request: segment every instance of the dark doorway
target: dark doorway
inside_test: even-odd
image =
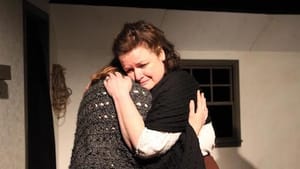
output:
[[[31,4],[23,0],[24,32],[24,60],[25,94],[25,113],[26,122],[25,120],[26,140],[26,168],[29,169],[56,169],[54,130],[50,96],[49,91],[49,18],[48,14]]]

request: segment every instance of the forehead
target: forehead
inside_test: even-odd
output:
[[[155,54],[152,51],[152,50],[144,46],[138,46],[129,52],[124,54],[119,57],[121,64],[127,66],[137,64],[148,60],[154,58]]]

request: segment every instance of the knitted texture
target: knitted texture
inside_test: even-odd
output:
[[[101,79],[99,81],[89,88],[84,95],[80,105],[77,117],[77,125],[75,135],[74,145],[72,151],[71,163],[70,164],[69,169],[138,169],[140,168],[134,158],[132,153],[127,147],[121,135],[116,111],[112,99],[108,94]],[[146,90],[133,82],[133,86],[130,95],[143,118],[145,118],[147,112],[150,108],[152,98],[150,93]]]

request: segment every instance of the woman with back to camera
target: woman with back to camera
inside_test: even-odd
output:
[[[117,114],[114,108],[113,100],[108,94],[104,86],[103,81],[109,72],[115,72],[119,70],[114,66],[110,65],[104,67],[97,72],[92,76],[91,81],[86,90],[81,101],[77,116],[77,120],[75,136],[70,165],[68,169],[139,169],[141,168],[136,161],[123,140],[119,128]],[[147,111],[150,109],[152,97],[150,93],[139,85],[134,83],[130,92],[130,96],[134,102],[141,104],[137,108],[141,116],[145,119]]]
[[[143,168],[168,169],[201,169],[205,168],[197,137],[203,124],[192,118],[188,118],[189,107],[193,107],[193,103],[189,100],[196,100],[196,92],[199,86],[195,79],[187,73],[180,70],[179,65],[180,59],[179,55],[175,50],[173,44],[166,39],[163,32],[152,24],[141,21],[125,24],[123,28],[116,38],[113,45],[113,50],[115,58],[119,60],[122,67],[128,76],[123,76],[119,73],[110,73],[104,84],[109,93],[113,98],[116,108],[123,138],[130,149],[133,150],[140,159],[139,161]],[[128,94],[131,87],[132,79],[151,92],[152,96],[152,106],[144,122],[134,104]],[[196,111],[208,112],[203,92],[197,102],[198,106]],[[214,144],[214,132],[212,126],[207,129],[212,130],[208,135],[202,138],[212,140],[211,146],[206,149],[211,150]],[[188,122],[193,123],[192,128]]]

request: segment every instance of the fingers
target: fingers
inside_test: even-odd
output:
[[[190,100],[189,105],[189,117],[188,121],[189,123],[192,127],[197,135],[198,135],[198,134],[200,130],[200,125],[198,125],[197,120],[198,122],[197,114],[196,116],[195,109],[195,104],[194,100]]]
[[[129,77],[124,76],[120,73],[118,72],[114,72],[116,73],[108,73],[104,81],[104,85],[106,89],[111,96],[115,96],[120,95],[125,93],[129,93],[130,90],[132,86],[132,82]]]
[[[199,89],[198,91],[197,89],[197,105],[199,108],[199,110],[207,110],[206,101],[206,99],[203,92],[201,94]]]
[[[106,83],[110,80],[112,79],[123,78],[123,75],[121,73],[117,72],[110,72],[112,73],[107,73],[109,74],[105,77],[104,82],[105,83]]]
[[[121,73],[117,72],[112,72],[108,73],[108,74],[105,79],[107,79],[107,80],[111,78],[122,77],[123,75]]]
[[[195,105],[194,100],[190,100],[189,105],[190,114],[194,114],[195,112]]]
[[[202,99],[201,101],[202,96],[199,89],[198,91],[197,89],[197,105],[198,109],[200,109],[198,108],[203,109],[202,105],[203,107],[202,103]]]
[[[193,122],[198,118],[194,117],[196,116],[195,113],[195,105],[194,100],[190,100],[189,105],[189,123],[191,124],[195,123]]]
[[[200,108],[196,110],[203,114],[203,122],[204,124],[206,120],[208,115],[208,111],[206,103],[206,99],[203,92],[201,94],[200,92],[198,89],[197,94],[197,99],[198,103],[197,103]]]
[[[189,122],[194,129],[197,135],[200,131],[200,130],[205,123],[206,120],[208,116],[208,111],[206,103],[206,99],[205,99],[203,91],[201,94],[199,90],[197,90],[197,102],[196,100],[197,105],[195,105],[195,101],[191,100],[190,99],[189,106]]]
[[[110,78],[110,76],[106,76],[105,79],[105,81],[108,81]]]
[[[204,109],[205,117],[205,122],[208,116],[208,111],[205,95],[204,97],[204,93],[202,93],[202,96],[203,100],[202,98],[203,102]]]

